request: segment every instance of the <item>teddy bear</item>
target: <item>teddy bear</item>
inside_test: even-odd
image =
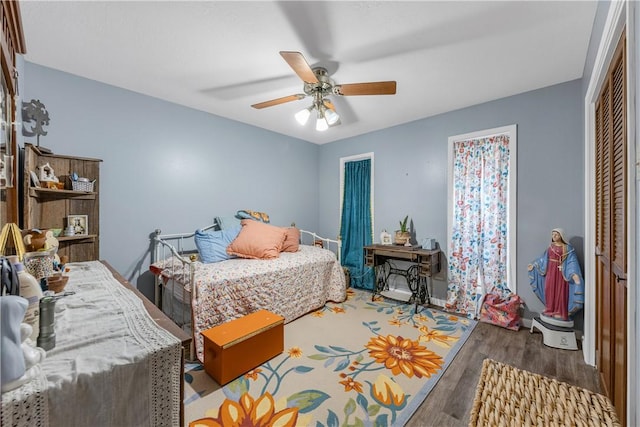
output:
[[[49,250],[54,247],[58,249],[59,245],[58,239],[52,234],[54,233],[50,230],[46,230],[42,231],[39,229],[31,229],[33,230],[28,230],[24,233],[23,240],[24,241],[26,250],[30,252],[33,252],[41,250]]]
[[[60,264],[60,258],[57,253],[59,246],[59,240],[54,236],[52,231],[50,230],[31,229],[24,232],[23,239],[27,252],[48,251],[55,248],[54,253],[55,253],[54,260],[56,265]]]

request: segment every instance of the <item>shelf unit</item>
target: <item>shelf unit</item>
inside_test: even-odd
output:
[[[58,255],[67,255],[71,262],[99,260],[99,231],[100,227],[99,212],[99,171],[102,160],[96,159],[44,153],[31,144],[25,143],[24,156],[23,188],[28,189],[24,193],[24,208],[22,229],[44,229],[59,228],[64,229],[67,225],[67,216],[72,215],[87,215],[88,235],[66,236],[62,235],[58,237],[59,245]],[[65,182],[65,189],[49,189],[34,186],[30,176],[30,171],[37,172],[37,167],[49,163],[60,182]],[[95,180],[93,192],[77,191],[71,190],[71,184],[69,176],[72,172],[76,172],[79,176],[87,178],[91,181]]]
[[[0,91],[2,95],[0,99],[0,113],[3,123],[0,133],[0,157],[6,164],[3,175],[6,175],[8,179],[0,179],[0,227],[7,223],[19,224],[19,186],[17,181],[18,161],[18,147],[15,127],[5,123],[14,123],[19,115],[13,107],[13,101],[18,89],[18,77],[15,67],[18,54],[26,54],[26,48],[18,1],[1,1],[0,6]]]

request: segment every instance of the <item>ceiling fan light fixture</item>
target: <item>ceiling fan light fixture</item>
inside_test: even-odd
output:
[[[316,124],[316,131],[326,131],[329,127],[329,126],[323,115],[319,110],[318,113]]]
[[[324,112],[324,116],[328,125],[331,126],[335,125],[340,120],[340,116],[334,111],[330,109],[326,108]]]
[[[251,105],[254,109],[261,109],[294,101],[301,100],[306,97],[313,97],[313,105],[295,114],[296,120],[303,126],[307,124],[313,109],[317,110],[316,131],[325,131],[330,127],[340,125],[341,119],[330,99],[324,99],[328,96],[395,95],[397,86],[396,81],[380,81],[344,84],[336,85],[330,76],[326,68],[316,67],[312,68],[300,52],[292,51],[281,51],[280,54],[287,63],[303,82],[303,92],[270,100]]]
[[[311,110],[313,109],[313,105],[309,107],[304,109],[295,114],[295,118],[300,125],[305,125],[308,121],[311,114]]]

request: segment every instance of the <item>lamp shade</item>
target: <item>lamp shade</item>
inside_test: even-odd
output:
[[[332,110],[327,108],[324,112],[324,116],[329,126],[336,124],[339,121],[340,117],[336,112]]]
[[[319,111],[316,123],[316,130],[319,131],[325,131],[327,130],[329,126],[327,122],[321,113]]]
[[[295,114],[295,118],[301,125],[305,125],[307,123],[311,113],[313,106],[312,106],[302,110]]]
[[[294,116],[297,122],[301,125],[306,125],[309,119],[311,114],[314,109],[317,111],[317,118],[315,127],[317,131],[325,131],[331,126],[340,124],[340,116],[333,110],[327,107],[321,99],[317,99],[314,104],[296,113]]]

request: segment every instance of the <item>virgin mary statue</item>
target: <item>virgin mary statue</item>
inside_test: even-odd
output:
[[[584,306],[584,282],[577,257],[574,248],[565,240],[564,231],[560,228],[553,228],[551,236],[551,243],[541,256],[528,265],[530,283],[534,292],[546,306],[542,314],[543,320],[553,319],[551,323],[562,322],[572,322],[571,318]]]

